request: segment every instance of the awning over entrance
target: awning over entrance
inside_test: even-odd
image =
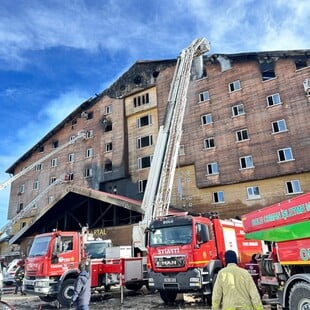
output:
[[[141,208],[141,201],[118,195],[100,191],[92,189],[75,186],[69,186],[64,188],[64,192],[62,196],[61,196],[51,204],[46,206],[41,209],[35,217],[16,234],[11,238],[9,240],[9,244],[14,244],[30,230],[41,219],[45,216],[47,212],[52,212],[54,208],[62,202],[66,200],[65,204],[65,208],[59,209],[58,213],[67,211],[71,207],[72,209],[71,201],[67,199],[68,195],[73,194],[83,197],[89,198],[122,208],[141,214],[145,213]],[[76,200],[74,203],[77,204]]]

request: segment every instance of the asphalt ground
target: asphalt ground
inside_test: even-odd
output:
[[[201,300],[190,295],[178,295],[177,299],[173,304],[169,305],[164,304],[158,293],[152,294],[151,292],[144,288],[137,292],[124,290],[123,298],[121,298],[121,293],[120,288],[114,288],[111,292],[100,295],[95,295],[92,299],[90,305],[90,310],[106,310],[117,309],[126,310],[130,309],[133,310],[168,309],[170,310],[211,309],[211,307],[201,302]],[[11,306],[11,308],[1,304],[0,310],[6,310],[10,309],[15,310],[31,310],[35,309],[40,310],[53,310],[61,308],[57,302],[47,303],[41,301],[38,297],[30,295],[22,296],[20,293],[16,295],[14,293],[14,287],[6,288],[4,293],[2,296],[2,301]],[[265,305],[264,309],[268,310],[271,308]]]

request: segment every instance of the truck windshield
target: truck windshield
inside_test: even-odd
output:
[[[162,227],[150,232],[150,246],[170,245],[185,244],[191,243],[192,237],[192,226],[190,225],[182,225],[184,226]]]
[[[111,243],[106,242],[102,241],[104,242],[86,243],[86,252],[90,257],[91,258],[95,259],[96,258],[105,258],[106,250],[104,250],[108,247],[111,247]]]
[[[43,237],[39,237],[35,238],[32,245],[28,256],[31,257],[38,256],[42,256],[46,254],[47,254],[48,246],[51,240],[51,236],[41,236]]]

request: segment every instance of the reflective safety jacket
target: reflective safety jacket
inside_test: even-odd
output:
[[[251,276],[248,271],[244,269],[239,267],[235,263],[230,263],[224,268],[220,270],[217,276],[213,290],[212,295],[212,309],[215,310],[219,309],[226,310],[263,310],[263,306],[258,291],[254,282]]]

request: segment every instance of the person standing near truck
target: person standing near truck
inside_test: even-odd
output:
[[[247,270],[242,268],[237,265],[237,256],[235,252],[231,250],[225,251],[225,257],[226,267],[220,270],[217,276],[213,290],[212,297],[212,310],[216,310],[220,309],[225,310],[263,310],[263,306],[257,289],[252,277]]]
[[[85,262],[79,264],[79,274],[75,282],[74,287],[74,292],[70,306],[75,306],[77,310],[89,310],[89,306],[91,294],[91,282],[89,270],[89,262]]]
[[[17,268],[15,272],[14,278],[15,282],[15,290],[14,294],[17,294],[19,289],[20,289],[21,295],[26,295],[23,291],[23,281],[25,273],[24,264],[25,266],[25,261],[22,259],[20,259],[17,264],[18,267]]]

